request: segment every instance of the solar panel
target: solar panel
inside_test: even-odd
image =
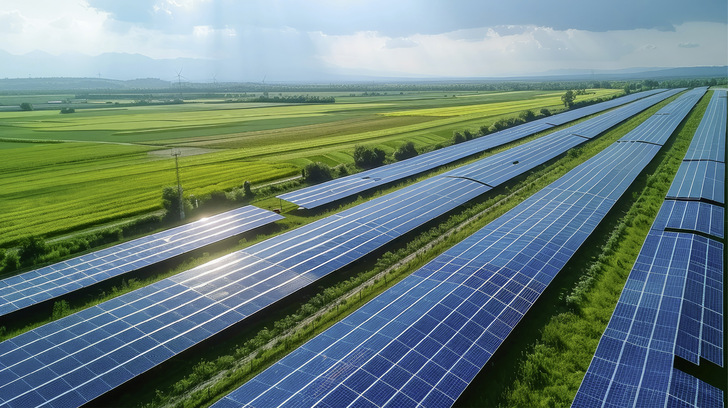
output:
[[[725,163],[726,125],[727,92],[724,90],[714,90],[712,96],[703,118],[696,132],[692,142],[685,157],[685,160],[710,160],[718,162]]]
[[[438,177],[411,186],[273,238],[212,262],[31,331],[0,344],[0,399],[10,404],[29,401],[36,405],[76,405],[92,399],[286,296],[368,253],[393,239],[488,190],[489,186],[463,178]],[[630,176],[623,169],[644,159],[632,156],[622,159],[610,155],[600,167],[614,170],[621,178],[612,185],[601,185],[599,190],[584,194],[553,190],[545,191],[554,201],[563,196],[563,201],[556,206],[571,211],[587,212],[578,230],[571,213],[564,219],[571,227],[549,244],[574,250],[585,237],[584,229],[594,228],[597,222],[596,214],[605,213],[611,203],[609,199],[596,193],[609,194],[608,188],[621,188],[623,179]],[[547,261],[531,284],[534,288],[546,287],[542,281],[555,271]],[[449,377],[444,390],[453,393],[457,382]],[[564,225],[543,222],[537,228],[560,228]],[[563,253],[555,253],[554,262],[565,262]],[[515,322],[509,311],[503,322]],[[442,393],[428,398],[448,398]],[[542,237],[529,237],[539,243]]]
[[[725,167],[725,163],[710,161],[684,161],[679,168],[674,180],[667,194],[667,198],[672,199],[700,200],[714,203],[725,204],[725,192],[724,187]]]
[[[658,230],[670,229],[675,230],[683,230],[687,232],[694,231],[713,236],[719,239],[724,238],[724,209],[720,206],[697,201],[666,200],[663,204],[653,224],[652,228]]]
[[[547,117],[466,142],[423,154],[419,156],[323,183],[278,196],[280,198],[296,204],[304,208],[315,208],[378,186],[384,185],[435,168],[492,148],[514,141],[561,124],[659,93],[665,90],[651,90],[630,95],[597,104]],[[671,90],[659,99],[665,99],[677,91]]]
[[[0,281],[0,316],[73,291],[171,258],[210,244],[242,233],[283,218],[278,214],[252,206],[247,206],[130,241],[12,277]]]
[[[677,127],[687,115],[700,98],[703,96],[708,88],[695,88],[679,96],[676,100],[662,108],[654,115],[647,119],[637,128],[620,139],[620,142],[640,142],[651,143],[659,145],[664,145]]]
[[[672,369],[672,374],[669,397],[666,406],[669,407],[724,407],[723,391],[677,369]]]
[[[52,406],[88,401],[280,299],[344,265],[348,264],[415,227],[488,190],[486,185],[463,179],[439,178],[420,183],[321,220],[138,290],[26,333],[0,344],[0,379],[0,399],[14,404],[27,398],[42,399]],[[48,398],[40,391],[58,381],[53,398]]]
[[[551,281],[658,150],[659,146],[643,143],[617,143],[584,163],[432,261],[218,402],[217,407],[256,405],[275,406],[342,406],[351,405],[390,406],[411,405],[434,406],[451,405],[494,353]]]
[[[573,404],[577,407],[604,403],[608,406],[638,406],[657,405],[664,406],[670,390],[673,356],[676,342],[680,342],[677,328],[683,321],[684,316],[691,313],[692,308],[683,301],[683,296],[696,288],[689,281],[700,281],[699,277],[722,273],[722,257],[723,245],[716,241],[692,234],[652,231],[648,235],[623,290],[613,315],[601,340]],[[707,262],[708,259],[719,260],[718,263]]]

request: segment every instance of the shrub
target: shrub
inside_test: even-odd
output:
[[[537,117],[536,116],[531,110],[525,110],[527,111],[523,111],[519,114],[519,118],[525,121],[526,122],[533,120]]]
[[[61,114],[66,114],[75,113],[75,109],[73,108],[62,108],[60,111]]]
[[[541,110],[540,108],[539,114],[544,117],[551,116],[551,112],[546,108],[542,108]]]
[[[35,261],[48,252],[48,248],[45,242],[42,238],[32,236],[24,239],[20,242],[20,247],[18,253],[20,261],[22,265],[31,265],[35,263]]]
[[[470,130],[467,129],[463,131],[463,134],[466,140],[472,140],[474,137]]]
[[[386,154],[381,148],[377,148],[366,147],[359,145],[354,148],[354,161],[357,166],[364,169],[368,169],[380,166],[384,163]]]
[[[251,185],[250,181],[248,181],[246,180],[243,185],[244,195],[246,197],[253,197],[254,195],[253,191],[252,193]]]
[[[302,171],[302,175],[305,181],[311,183],[318,183],[326,181],[333,179],[332,173],[332,169],[327,165],[320,162],[316,162],[307,164]]]
[[[30,111],[34,110],[33,105],[27,102],[24,102],[20,104],[20,106],[21,110],[26,111]]]
[[[453,144],[457,144],[465,142],[467,140],[463,134],[459,132],[455,131],[457,132],[454,132],[452,139]]]
[[[394,158],[399,161],[414,157],[418,155],[418,151],[417,151],[413,142],[409,141],[403,145],[398,148],[394,153]]]

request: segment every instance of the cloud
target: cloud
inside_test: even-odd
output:
[[[5,33],[21,33],[25,25],[25,20],[21,14],[16,10],[8,12],[0,12],[0,32]]]
[[[698,43],[688,42],[680,42],[679,44],[678,42],[678,47],[683,48],[696,48],[700,46]]]
[[[727,24],[706,24],[688,23],[675,27],[674,32],[657,29],[625,30],[598,32],[571,29],[559,30],[550,27],[534,26],[509,27],[505,30],[492,29],[466,30],[443,34],[429,35],[420,34],[399,38],[388,37],[376,32],[362,32],[351,35],[322,35],[316,38],[322,61],[341,72],[366,74],[379,70],[388,75],[400,75],[404,73],[420,76],[510,76],[537,73],[562,69],[617,69],[654,66],[674,67],[689,65],[724,65],[728,59],[726,41],[717,41],[698,56],[692,48],[675,51],[674,44],[680,42],[693,43],[701,38],[721,38],[728,29]],[[392,41],[410,44],[410,47],[393,49],[389,46]]]
[[[417,47],[418,43],[408,38],[398,37],[400,38],[392,38],[388,39],[385,46],[390,49],[403,48],[408,48]]]

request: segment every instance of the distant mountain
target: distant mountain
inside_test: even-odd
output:
[[[335,74],[323,71],[305,62],[288,61],[272,64],[262,63],[258,64],[253,60],[243,60],[244,56],[232,56],[224,62],[212,60],[184,58],[170,59],[153,59],[139,54],[109,53],[93,56],[74,53],[68,53],[57,56],[38,51],[22,55],[14,55],[0,50],[0,92],[28,90],[117,90],[164,89],[177,86],[178,81],[193,84],[218,82],[289,83],[318,83],[322,84],[363,82],[378,83],[446,82],[495,81],[564,81],[668,79],[728,77],[728,67],[636,68],[606,71],[602,70],[570,70],[552,71],[528,76],[487,78],[437,77],[425,77],[413,78],[388,76]],[[132,78],[160,78],[156,79],[136,79]]]

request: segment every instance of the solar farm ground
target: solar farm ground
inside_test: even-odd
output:
[[[558,405],[570,403],[581,379],[573,369],[585,358],[584,371],[595,348],[600,335],[599,324],[605,325],[612,310],[595,313],[590,302],[605,302],[601,297],[620,293],[621,287],[615,271],[629,270],[631,250],[635,244],[639,252],[640,234],[645,233],[654,215],[643,209],[655,200],[663,200],[662,184],[670,185],[672,157],[680,157],[689,142],[691,123],[700,120],[700,108],[705,109],[706,98],[694,111],[679,133],[647,171],[655,176],[643,175],[628,192],[629,196],[619,207],[618,214],[609,214],[602,238],[589,243],[603,248],[591,249],[568,265],[570,278],[558,281],[550,299],[552,304],[536,317],[524,320],[525,328],[519,328],[519,333],[526,333],[522,340],[503,351],[499,357],[497,374],[483,378],[478,377],[458,404],[469,405],[516,404],[539,405],[554,402]],[[209,351],[200,353],[185,361],[173,362],[172,369],[164,369],[166,380],[147,384],[121,396],[124,405],[150,404],[155,405],[180,403],[184,406],[202,406],[223,395],[285,353],[344,316],[445,249],[504,212],[569,170],[600,151],[659,108],[664,102],[560,159],[539,167],[536,171],[509,184],[488,198],[456,214],[449,220],[418,236],[412,237],[411,244],[400,247],[396,254],[384,256],[376,269],[354,271],[362,273],[343,285],[353,291],[342,290],[342,285],[322,292],[331,306],[322,308],[317,318],[299,312],[293,308],[279,311],[280,321],[268,320],[255,327],[268,326],[259,332],[246,334],[224,341]],[[241,356],[241,346],[248,339],[272,347],[268,350]],[[386,275],[377,275],[382,269],[412,253],[417,254],[412,260]],[[579,330],[592,340],[575,339],[575,344],[565,344],[563,332]],[[578,272],[587,269],[594,271],[588,284],[578,282]],[[423,245],[446,232],[453,235],[423,250]],[[475,220],[456,232],[453,227],[474,215]],[[552,354],[552,361],[542,360],[543,345]],[[449,138],[454,127],[443,130],[442,139]],[[293,327],[287,336],[270,336]],[[295,315],[309,319],[296,322],[290,322]],[[299,158],[290,161],[294,165],[311,157]],[[192,139],[183,145],[202,146]],[[483,384],[488,384],[488,394],[482,395]],[[583,350],[590,340],[593,344],[592,350]],[[556,329],[548,325],[567,324]],[[305,303],[300,309],[315,307]],[[332,297],[335,293],[343,293],[340,298]],[[469,112],[480,108],[469,106]],[[564,377],[572,374],[564,385]],[[320,157],[331,158],[330,153]],[[594,257],[596,266],[590,266]],[[611,235],[621,238],[607,239]],[[522,350],[529,350],[525,357]],[[544,366],[548,375],[544,377]]]

